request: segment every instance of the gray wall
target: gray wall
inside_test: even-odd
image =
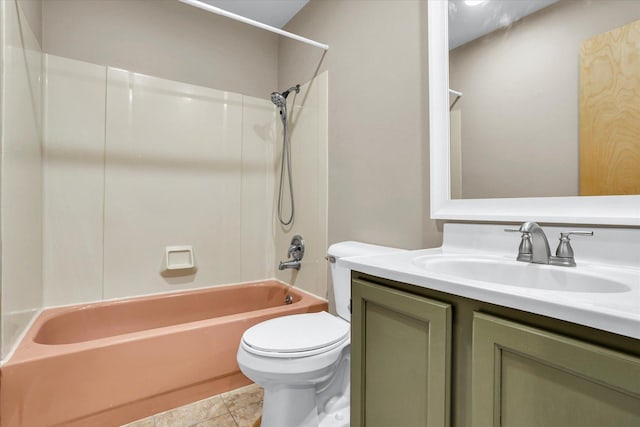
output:
[[[405,248],[437,247],[441,242],[441,234],[429,216],[428,98],[427,75],[427,1],[370,0],[365,1],[311,0],[285,28],[327,44],[331,47],[323,58],[323,51],[292,41],[280,39],[278,87],[285,88],[295,83],[309,81],[317,71],[329,70],[329,165],[328,244],[350,239]]]
[[[277,62],[278,36],[201,10],[181,3],[176,0],[45,0],[43,8],[43,50],[48,53],[103,65],[108,65],[155,76],[265,98],[276,88],[278,67]]]
[[[450,62],[450,87],[465,94],[455,107],[461,109],[462,125],[462,198],[565,196],[576,196],[579,192],[579,48],[584,40],[640,18],[640,4],[634,0],[613,0],[589,1],[562,0],[558,3],[529,16],[505,30],[500,30],[451,51]]]
[[[21,9],[24,14],[30,28],[37,40],[42,47],[42,14],[43,0],[19,0],[19,4]]]

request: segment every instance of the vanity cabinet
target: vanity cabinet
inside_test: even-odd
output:
[[[417,295],[355,279],[352,284],[352,325],[351,364],[352,398],[351,425],[372,427],[413,426],[441,427],[448,425],[450,376],[449,371],[451,340],[451,305]]]
[[[629,355],[514,322],[481,313],[474,313],[472,356],[472,412],[473,426],[505,426],[524,427],[563,426],[598,427],[604,426],[629,427],[640,427],[640,359]]]
[[[352,426],[524,427],[640,427],[640,340],[538,315],[359,273],[352,272]]]

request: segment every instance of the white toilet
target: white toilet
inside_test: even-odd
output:
[[[246,376],[264,388],[264,401],[261,427],[349,427],[350,372],[350,271],[332,262],[331,269],[336,308],[339,317],[323,312],[292,315],[271,319],[249,328],[243,335],[237,356],[237,360],[241,370]],[[356,242],[342,242],[331,246],[328,251],[330,259],[397,252],[401,250]]]

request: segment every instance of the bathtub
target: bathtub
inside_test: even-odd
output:
[[[248,327],[267,319],[288,314],[327,310],[327,302],[277,281],[264,281],[253,283],[217,287],[208,289],[45,310],[36,320],[10,359],[0,370],[0,423],[1,427],[66,425],[73,426],[115,426],[252,383],[238,371],[236,354],[241,336]],[[284,304],[288,294],[294,298],[292,304]]]

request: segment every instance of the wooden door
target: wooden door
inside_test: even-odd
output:
[[[619,195],[640,194],[640,20],[599,35],[583,42],[580,54],[580,195]]]

